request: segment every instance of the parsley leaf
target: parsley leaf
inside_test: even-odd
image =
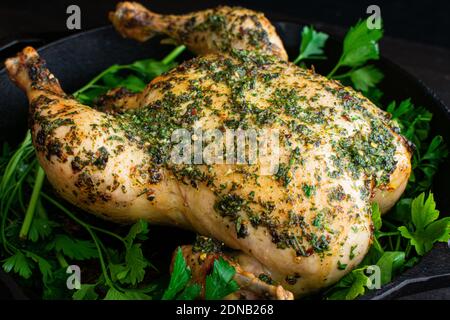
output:
[[[371,65],[368,65],[355,70],[350,73],[350,78],[353,83],[355,89],[365,92],[367,92],[370,88],[374,87],[382,80],[384,76],[382,72],[377,68]]]
[[[45,218],[43,218],[35,216],[32,222],[29,230],[28,237],[32,242],[36,242],[40,239],[44,239],[49,237],[52,233],[53,228],[57,224]]]
[[[399,251],[385,251],[376,264],[380,269],[381,285],[387,284],[387,283],[391,282],[393,275],[401,268],[402,268],[405,262],[405,252]]]
[[[353,300],[360,296],[365,294],[371,283],[371,279],[366,275],[366,271],[369,266],[376,264],[380,269],[381,285],[388,283],[392,280],[393,275],[395,274],[405,266],[405,252],[386,251],[385,253],[381,247],[376,239],[374,244],[358,268],[353,270],[341,279],[341,280],[325,293],[325,298],[333,300]],[[338,269],[344,270],[345,269],[338,260]]]
[[[169,284],[162,297],[163,300],[168,300],[176,298],[179,300],[191,300],[197,298],[201,292],[201,286],[198,284],[188,284],[191,278],[191,271],[186,262],[183,256],[181,248],[179,247],[176,252],[174,265]],[[221,299],[239,289],[239,287],[233,279],[236,269],[221,257],[215,260],[211,274],[206,277],[205,286],[205,299],[210,300],[216,300]]]
[[[140,240],[146,240],[148,239],[147,235],[149,231],[148,229],[148,225],[147,221],[140,219],[134,224],[133,224],[128,233],[128,234],[125,239],[130,247],[132,243],[136,238]]]
[[[191,277],[191,273],[190,269],[187,265],[182,253],[181,247],[178,247],[175,258],[175,263],[174,261],[173,269],[168,287],[165,291],[163,295],[162,300],[169,300],[174,299],[179,292],[184,289]]]
[[[178,295],[177,300],[193,300],[197,298],[200,295],[201,291],[201,286],[198,284],[190,284],[192,285],[187,285],[182,292]]]
[[[422,193],[411,202],[411,215],[413,227],[408,228],[404,226],[399,227],[398,229],[403,237],[409,239],[410,243],[415,247],[417,253],[422,256],[423,255],[432,249],[434,243],[439,241],[442,242],[447,242],[450,238],[450,218],[448,217],[437,220],[439,216],[439,212],[436,208],[436,204],[432,193],[425,200],[425,193]]]
[[[26,256],[30,258],[38,264],[38,267],[42,275],[44,284],[46,284],[48,281],[52,276],[52,267],[50,263],[45,259],[34,253],[27,251]]]
[[[173,61],[166,63],[165,62],[152,59],[146,59],[142,60],[138,60],[130,65],[130,69],[131,69],[139,73],[143,76],[149,81],[152,79],[173,68],[178,64]]]
[[[151,297],[147,295],[144,293],[136,291],[128,291],[122,292],[112,287],[108,290],[108,291],[104,299],[105,300],[151,300]]]
[[[61,252],[65,255],[72,259],[77,260],[84,260],[98,257],[98,253],[95,244],[91,241],[87,240],[83,240],[72,238],[66,235],[60,234],[55,237],[55,239],[47,245],[47,250],[55,249],[57,252]]]
[[[66,272],[66,268],[60,268],[54,271],[52,276],[45,284],[43,290],[42,298],[46,300],[61,299],[66,299],[70,298],[73,293],[67,289],[67,279],[68,275]]]
[[[127,276],[126,281],[134,285],[135,284],[140,282],[144,279],[145,273],[145,268],[149,265],[142,252],[141,244],[134,244],[126,251],[126,262],[128,267],[128,271],[129,271]]]
[[[411,221],[411,206],[412,198],[401,198],[396,204],[392,211],[390,211],[389,215],[389,219],[391,219],[397,222],[400,222],[405,225]]]
[[[116,280],[122,283],[127,283],[127,277],[129,273],[129,268],[124,264],[119,264],[111,263],[110,262],[109,267],[111,274],[113,280],[116,281]]]
[[[343,52],[337,66],[357,67],[364,64],[369,60],[379,58],[379,53],[378,42],[383,36],[383,29],[369,29],[367,26],[367,20],[363,20],[358,22],[355,27],[351,27],[345,37],[343,47]]]
[[[391,102],[388,106],[386,110],[388,112],[392,115],[392,119],[396,125],[400,128],[402,135],[415,144],[418,149],[421,149],[421,144],[428,136],[430,129],[430,124],[432,117],[432,113],[422,107],[416,107],[409,98],[401,102],[397,105],[395,101]]]
[[[370,60],[379,60],[379,55],[378,42],[383,36],[383,29],[369,29],[367,26],[367,19],[359,22],[347,32],[344,40],[342,53],[336,65],[327,76],[329,78],[338,79],[344,82],[351,82],[354,88],[363,92],[368,96],[375,101],[379,99],[382,93],[375,87],[383,79],[383,73],[377,68],[371,65],[363,66]],[[339,75],[335,75],[336,71],[343,67],[347,67],[349,71]]]
[[[369,278],[365,274],[364,272],[366,268],[364,267],[353,270],[342,278],[337,284],[332,287],[326,295],[328,300],[352,300],[365,293],[365,289],[369,282]]]
[[[95,100],[100,96],[108,92],[110,89],[122,87],[134,92],[139,92],[143,90],[148,82],[155,77],[171,69],[178,64],[173,60],[186,49],[184,46],[177,46],[167,57],[160,61],[151,59],[140,60],[128,65],[114,65],[105,70],[81,89],[74,93],[75,98],[79,101],[84,104],[92,105]]]
[[[365,288],[368,284],[369,280],[367,276],[365,275],[364,270],[358,270],[358,269],[351,272],[350,278],[354,278],[353,279],[352,283],[345,295],[345,299],[348,300],[352,300],[359,296],[364,294],[365,290]]]
[[[376,87],[369,87],[367,91],[363,91],[364,96],[379,106],[381,105],[381,103],[380,101],[383,95],[383,92],[379,89]]]
[[[397,105],[394,101],[390,103],[386,110],[392,115],[392,121],[394,125],[398,127],[403,135],[416,146],[412,161],[412,166],[413,170],[411,174],[407,190],[408,195],[414,196],[429,189],[433,178],[438,169],[439,164],[448,156],[448,149],[441,136],[435,136],[428,145],[425,144],[428,140],[430,129],[430,124],[432,117],[432,113],[422,107],[417,107],[411,103],[411,99],[406,99]]]
[[[300,53],[297,58],[293,61],[294,65],[305,59],[326,59],[323,55],[323,48],[325,45],[325,43],[329,36],[322,32],[318,32],[314,30],[313,26],[305,26],[302,31],[302,38],[300,48]]]
[[[31,271],[32,266],[29,260],[21,251],[17,251],[15,254],[9,257],[5,260],[4,259],[3,268],[7,273],[11,271],[12,270],[16,273],[17,273],[24,278],[27,279],[32,275],[32,269]]]
[[[110,268],[112,277],[120,282],[134,285],[140,282],[144,279],[146,271],[145,272],[146,267],[151,266],[148,260],[144,256],[142,251],[141,244],[135,243],[133,242],[137,239],[142,240],[147,240],[148,224],[145,220],[139,220],[131,227],[128,234],[125,238],[126,251],[125,254],[125,263],[119,264],[110,263]]]
[[[426,190],[431,186],[434,175],[438,172],[439,165],[448,155],[448,149],[441,136],[435,136],[424,153],[417,151],[415,153],[412,160],[413,172],[410,178],[410,184],[408,190],[411,190],[411,194],[417,194]]]
[[[96,285],[94,284],[81,284],[81,288],[74,292],[73,296],[71,297],[75,300],[95,300],[98,298],[98,294],[95,291]]]
[[[212,273],[206,277],[205,298],[208,300],[215,300],[222,299],[226,296],[238,290],[239,288],[238,284],[233,279],[236,272],[235,268],[233,267],[226,261],[221,257],[214,261],[214,265]]]

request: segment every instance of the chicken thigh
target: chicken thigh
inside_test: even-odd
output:
[[[371,202],[376,199],[385,212],[393,205],[405,188],[411,169],[410,160],[411,154],[408,143],[392,126],[389,115],[352,89],[288,62],[278,37],[271,33],[272,44],[259,48],[250,44],[245,51],[239,42],[223,51],[214,45],[215,41],[205,40],[206,49],[193,49],[208,54],[186,61],[171,71],[154,79],[142,93],[130,96],[130,106],[122,99],[123,109],[107,114],[81,104],[63,92],[57,80],[47,69],[34,49],[28,48],[5,62],[10,78],[27,93],[30,104],[30,126],[39,161],[52,185],[62,197],[85,210],[114,221],[131,221],[142,218],[152,223],[182,227],[221,241],[237,252],[227,257],[236,266],[239,283],[251,283],[246,290],[261,292],[275,298],[299,297],[333,284],[359,264],[372,242]],[[192,132],[197,129],[222,131],[244,129],[279,133],[278,169],[271,174],[261,174],[264,156],[251,164],[223,163],[173,163],[170,156],[174,146],[172,133],[181,129]],[[140,23],[133,32],[150,34],[157,18],[139,17]],[[128,25],[119,19],[138,19],[116,11],[116,26]],[[174,32],[168,23],[156,32]],[[273,29],[264,18],[261,24],[272,33]],[[265,286],[260,279],[270,279],[270,286]],[[222,33],[213,30],[213,39]],[[206,137],[200,138],[205,143],[210,142]]]

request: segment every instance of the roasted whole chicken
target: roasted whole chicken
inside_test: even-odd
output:
[[[11,80],[27,94],[30,103],[29,124],[39,161],[54,189],[65,199],[84,210],[113,221],[128,222],[141,218],[155,224],[163,224],[192,230],[205,237],[199,244],[182,248],[195,277],[203,279],[215,258],[221,255],[237,268],[236,280],[242,289],[229,298],[259,298],[290,299],[320,290],[336,282],[361,262],[372,242],[371,202],[377,202],[383,213],[390,209],[405,189],[411,171],[409,142],[392,125],[388,115],[359,93],[332,80],[288,62],[283,45],[274,28],[263,14],[240,8],[224,7],[178,16],[156,14],[136,3],[119,3],[109,17],[122,36],[144,41],[157,34],[166,34],[199,55],[151,81],[143,92],[135,94],[118,90],[108,93],[100,111],[80,103],[62,90],[59,83],[33,48],[27,47],[15,57],[8,59],[6,65]],[[273,175],[259,175],[260,163],[246,164],[221,163],[205,164],[174,164],[169,161],[172,131],[180,128],[191,130],[198,127],[218,130],[255,128],[279,131],[279,167]],[[219,250],[208,241],[225,243],[228,251]]]

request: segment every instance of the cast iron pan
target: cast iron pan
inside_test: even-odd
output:
[[[170,51],[171,47],[161,45],[157,38],[143,44],[121,38],[110,25],[72,36],[42,47],[39,52],[47,61],[49,69],[57,76],[66,92],[72,92],[86,83],[98,73],[113,64],[123,64],[145,58],[161,58]],[[363,299],[415,299],[450,298],[450,250],[447,244],[439,244],[413,268],[407,271],[389,284],[364,296]],[[390,61],[382,59],[377,63],[386,76],[381,85],[384,96],[385,103],[394,100],[400,101],[410,96],[415,104],[425,106],[434,114],[432,125],[432,134],[440,134],[450,143],[450,109],[444,105],[434,93],[421,82]],[[26,131],[27,117],[27,101],[24,94],[10,82],[4,69],[0,73],[0,141],[7,141],[14,144],[22,140]],[[450,212],[450,197],[448,197],[448,181],[450,181],[450,168],[448,159],[442,166],[434,181],[433,190],[440,210],[447,216]],[[280,22],[275,24],[291,57],[295,57],[299,47],[301,24],[288,22]],[[0,272],[0,298],[8,298],[22,299],[27,297],[9,275]],[[177,231],[178,237],[170,237],[174,230],[161,229],[158,233],[158,228],[154,227],[158,244],[167,243],[170,251],[190,237],[181,231]],[[316,71],[330,70],[330,65],[338,56],[341,50],[338,40],[330,39],[326,49],[330,61],[316,65]],[[181,58],[189,58],[188,54]]]

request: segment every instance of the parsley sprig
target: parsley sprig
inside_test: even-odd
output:
[[[201,288],[199,284],[188,284],[191,278],[191,270],[187,265],[185,260],[183,256],[180,246],[177,250],[174,263],[172,272],[169,284],[162,297],[163,300],[169,300],[174,299],[178,294],[178,299],[183,300],[192,300],[196,298],[200,294]]]
[[[122,65],[113,65],[102,72],[84,86],[74,93],[75,98],[84,104],[91,105],[97,97],[102,95],[112,88],[125,88],[132,92],[140,92],[145,88],[148,82],[157,76],[175,67],[177,63],[174,61],[185,49],[184,44],[177,47],[162,60],[148,59],[136,61],[130,64]]]
[[[355,26],[350,28],[344,39],[343,46],[343,50],[338,62],[326,77],[331,78],[341,67],[347,67],[352,68],[350,72],[353,72],[370,60],[375,60],[379,59],[379,51],[378,42],[383,36],[383,29],[369,29],[368,27],[367,20],[363,20],[358,22]]]
[[[324,295],[328,299],[354,299],[366,293],[374,285],[369,277],[368,269],[375,265],[380,268],[381,286],[391,282],[394,277],[418,262],[419,258],[431,250],[435,242],[447,242],[450,238],[450,218],[446,217],[438,220],[439,212],[436,208],[436,204],[432,193],[427,196],[423,193],[413,199],[404,198],[400,201],[393,213],[394,216],[381,220],[378,205],[374,203],[372,210],[375,232],[374,243],[362,263],[329,289]],[[397,223],[392,222],[391,218],[398,219]],[[395,211],[401,209],[401,214]],[[383,229],[382,222],[386,225]]]
[[[326,77],[340,80],[346,83],[350,83],[358,90],[372,96],[379,96],[381,92],[374,90],[377,84],[383,79],[384,75],[376,66],[366,64],[370,61],[379,59],[379,51],[378,42],[382,37],[383,33],[383,29],[368,29],[367,19],[359,22],[347,32],[343,42],[343,49],[338,61]],[[324,52],[324,47],[329,36],[325,33],[316,31],[312,26],[304,26],[302,33],[302,39],[299,54],[293,62],[297,64],[308,59],[326,59]],[[345,71],[338,74],[336,73],[343,70]]]
[[[192,300],[199,297],[202,288],[200,284],[195,283],[191,283],[191,270],[187,265],[182,253],[181,248],[178,248],[175,258],[173,269],[168,287],[165,291],[162,298],[164,300],[176,299],[181,300]],[[228,295],[238,290],[239,286],[233,278],[236,272],[235,268],[233,267],[221,257],[220,257],[214,261],[212,273],[206,276],[204,296],[206,300],[217,300],[222,299]]]
[[[325,33],[316,31],[313,26],[305,26],[302,31],[301,40],[300,50],[299,54],[293,63],[298,64],[300,61],[308,59],[327,59],[324,55],[323,56],[325,43],[329,36]]]
[[[438,219],[439,215],[439,211],[436,209],[436,205],[432,192],[425,200],[425,193],[422,193],[411,202],[411,220],[406,222],[408,226],[402,226],[397,229],[400,231],[401,236],[409,240],[409,244],[414,247],[418,255],[422,256],[427,252],[431,250],[435,242],[447,242],[450,238],[450,217]]]

